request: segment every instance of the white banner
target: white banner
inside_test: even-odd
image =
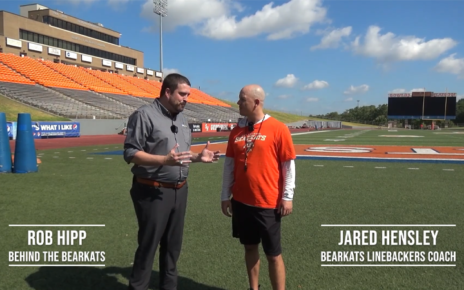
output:
[[[455,97],[458,95],[455,93],[433,93],[433,95],[432,93],[433,97]]]
[[[411,97],[411,94],[409,93],[392,93],[387,95],[389,96],[387,97]]]
[[[51,55],[61,56],[61,50],[57,48],[49,47],[48,49],[48,53]]]
[[[153,76],[153,74],[154,74],[152,70],[147,70],[147,75]]]
[[[127,65],[126,67],[127,71],[132,71],[133,73],[134,69],[134,66],[130,65]]]
[[[123,67],[123,63],[115,62],[115,68],[122,69],[123,69],[124,65]]]
[[[6,38],[6,43],[8,46],[19,47],[17,48],[22,48],[22,42],[19,40],[8,38]]]
[[[137,68],[137,73],[139,73],[143,74],[144,73],[144,69],[142,68]]]
[[[86,62],[91,63],[92,61],[92,57],[87,55],[82,55],[81,58],[83,62]]]
[[[156,72],[155,75],[156,77],[160,77],[161,78],[162,77],[162,73],[160,72]]]
[[[67,51],[66,52],[66,58],[77,60],[77,54],[73,52]]]
[[[28,46],[29,50],[33,51],[42,52],[43,52],[43,47],[40,45],[32,43],[28,43]]]
[[[109,60],[102,60],[102,65],[105,66],[111,67],[112,66],[112,62]]]

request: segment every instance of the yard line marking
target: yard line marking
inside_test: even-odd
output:
[[[387,167],[374,167],[377,169],[385,169]]]
[[[445,171],[454,171],[454,169],[442,169]]]
[[[104,158],[107,159],[113,159],[111,158]]]
[[[321,227],[456,227],[456,224],[321,224]]]
[[[68,153],[74,152],[72,151],[68,151]]]
[[[342,166],[348,168],[353,168],[355,166]]]
[[[98,149],[93,149],[95,151]]]
[[[8,226],[13,227],[45,227],[49,226],[54,227],[69,226],[73,226],[86,227],[84,226],[93,227],[105,227],[105,224],[11,224]]]
[[[414,170],[419,170],[419,168],[409,168],[407,169]]]
[[[87,159],[93,159],[93,157],[87,157]]]
[[[313,165],[316,167],[323,167],[325,165]]]
[[[61,152],[54,152],[55,154],[59,154]]]
[[[320,133],[331,132],[329,131],[310,131],[308,132],[292,133],[291,136],[296,136],[300,135],[313,134]],[[338,131],[340,130],[335,130]],[[335,131],[334,129],[333,131]]]
[[[415,153],[422,154],[440,154],[437,151],[431,148],[412,148],[412,149]]]
[[[72,159],[76,157],[68,157]]]
[[[103,148],[106,149],[110,149],[108,148]]]
[[[80,150],[83,151],[87,151],[85,150]]]
[[[321,264],[321,266],[334,267],[454,267],[457,265],[453,264]]]
[[[93,264],[95,265],[89,264],[9,264],[10,267],[14,266],[15,267],[105,267],[105,265],[103,264]]]

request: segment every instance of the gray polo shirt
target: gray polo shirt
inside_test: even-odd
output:
[[[191,132],[186,117],[181,113],[174,117],[172,117],[169,111],[160,103],[156,98],[153,103],[145,105],[137,109],[129,118],[127,126],[127,135],[124,144],[124,159],[128,164],[139,150],[155,155],[167,155],[177,142],[180,146],[175,150],[178,152],[189,151],[191,144]],[[188,175],[189,167],[173,166],[142,166],[135,164],[130,171],[138,177],[150,179],[162,182],[168,182],[173,183],[179,181],[184,181]],[[178,129],[178,133],[174,134],[171,130],[173,123]]]

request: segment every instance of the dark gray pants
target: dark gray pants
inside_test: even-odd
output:
[[[134,206],[139,226],[138,237],[138,247],[136,251],[131,275],[129,279],[129,290],[146,290],[148,289],[156,251],[158,245],[160,246],[159,263],[159,290],[177,290],[177,261],[180,255],[182,244],[185,212],[187,203],[188,189],[187,182],[181,189],[161,188],[157,188],[138,183],[134,181],[130,192]]]

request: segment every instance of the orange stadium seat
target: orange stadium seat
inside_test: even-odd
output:
[[[154,94],[146,91],[122,79],[115,74],[107,72],[102,72],[102,71],[87,69],[80,66],[80,69],[85,71],[90,74],[106,82],[124,92],[130,95],[140,97],[155,98]]]
[[[160,92],[160,87],[159,89],[150,85],[143,79],[138,78],[136,77],[117,74],[118,77],[132,84],[133,85],[138,87],[151,94],[153,98],[157,98],[158,97]]]
[[[9,67],[22,74],[29,78],[37,83],[47,87],[54,87],[72,89],[83,90],[87,90],[86,88],[73,81],[51,69],[41,64],[39,61],[26,56],[27,57],[22,57],[11,54],[0,54],[0,61]]]
[[[162,83],[155,80],[149,80],[129,75],[117,74],[49,61],[45,60],[0,53],[0,80],[3,86],[19,84],[38,85],[52,88],[56,91],[85,105],[86,114],[95,116],[95,115],[108,117],[127,116],[136,108],[159,97]],[[204,120],[219,120],[236,119],[239,113],[231,110],[231,106],[195,88],[191,88],[191,94],[188,101],[189,104],[185,112],[192,121],[197,122]],[[68,116],[81,114],[61,105],[62,97],[49,98],[48,92],[38,86],[34,86],[42,95],[30,95],[27,99],[31,105],[47,106],[54,112]],[[58,103],[43,103],[45,97]],[[107,97],[103,100],[99,95],[92,92],[103,94]],[[29,89],[20,88],[24,91]]]
[[[191,88],[191,94],[189,98],[189,102],[216,106],[231,107],[230,105],[223,102],[215,98],[210,96],[195,88]],[[159,95],[161,89],[162,83],[158,82],[158,81],[139,79],[141,81],[149,84],[157,89],[157,94]]]
[[[17,73],[6,66],[2,64],[0,64],[0,81],[7,82],[11,82],[34,85],[36,83],[32,81]]]
[[[126,93],[116,88],[104,81],[82,70],[75,66],[71,65],[67,65],[59,63],[55,63],[50,61],[38,60],[45,65],[71,79],[77,83],[93,91],[101,93],[105,93],[120,94],[125,95]]]

